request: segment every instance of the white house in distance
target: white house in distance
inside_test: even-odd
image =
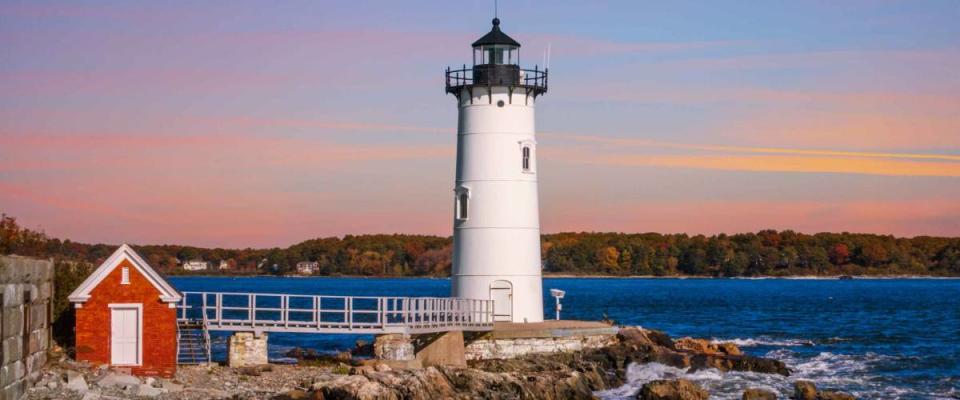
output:
[[[190,260],[183,263],[182,266],[185,271],[206,271],[209,267],[209,263],[205,261],[201,260]]]
[[[298,274],[303,275],[311,275],[316,274],[319,270],[319,262],[301,261],[296,264],[296,269]]]
[[[455,187],[454,242],[452,276],[452,295],[461,298],[494,300],[494,319],[498,321],[527,322],[541,322],[544,318],[541,267],[535,127],[535,99],[547,91],[547,70],[539,68],[523,69],[519,66],[520,44],[500,30],[500,21],[495,17],[491,31],[473,43],[473,66],[462,69],[447,69],[446,92],[456,96],[459,115]]]

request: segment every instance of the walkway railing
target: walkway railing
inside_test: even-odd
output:
[[[203,324],[210,330],[277,332],[348,333],[427,333],[453,330],[480,331],[492,330],[493,324],[493,301],[454,298],[400,297],[325,296],[247,293],[183,292],[183,301],[178,305],[178,322]]]

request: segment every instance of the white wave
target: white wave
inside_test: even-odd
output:
[[[744,338],[722,339],[713,338],[711,341],[716,344],[725,343],[731,343],[741,347],[768,346],[788,347],[797,346],[815,346],[814,342],[808,340],[798,339],[776,339],[763,336],[755,338]]]
[[[635,397],[644,384],[654,380],[683,378],[693,381],[709,392],[711,399],[740,399],[744,390],[751,388],[759,388],[772,391],[782,398],[788,398],[793,392],[793,383],[798,380],[807,380],[815,382],[819,388],[845,391],[859,398],[891,399],[896,398],[919,398],[940,397],[947,393],[924,393],[922,388],[903,387],[902,383],[890,378],[871,374],[873,368],[879,364],[906,361],[898,357],[869,353],[857,355],[847,355],[822,352],[812,357],[805,357],[787,349],[779,349],[767,353],[766,357],[784,361],[793,372],[790,377],[772,374],[732,371],[725,373],[715,369],[692,371],[656,363],[630,364],[626,372],[627,383],[620,387],[595,393],[601,399],[608,400],[631,399]]]

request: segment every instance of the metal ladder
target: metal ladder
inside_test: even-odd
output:
[[[210,362],[210,341],[209,332],[206,328],[205,324],[195,323],[179,322],[177,325],[178,329],[177,340],[177,364],[202,364]]]

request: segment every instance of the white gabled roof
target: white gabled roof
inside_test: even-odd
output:
[[[160,299],[165,302],[180,302],[183,297],[152,268],[127,244],[123,244],[118,249],[69,295],[68,299],[72,302],[77,303],[82,303],[89,299],[91,291],[98,286],[100,282],[108,276],[112,270],[122,263],[123,260],[128,260],[160,293]]]

